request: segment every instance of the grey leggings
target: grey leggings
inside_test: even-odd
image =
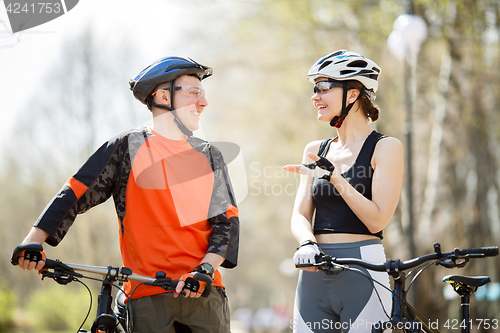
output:
[[[294,333],[325,332],[371,332],[371,324],[386,320],[391,311],[391,293],[378,284],[373,282],[358,272],[344,271],[335,275],[327,275],[323,271],[311,272],[300,270],[295,302],[294,317],[291,324]],[[319,244],[320,248],[327,254],[340,258],[356,258],[378,263],[386,262],[385,253],[380,239],[375,239],[351,243],[331,244]],[[350,265],[350,267],[358,269],[389,288],[389,279],[387,273],[370,271],[358,266]]]

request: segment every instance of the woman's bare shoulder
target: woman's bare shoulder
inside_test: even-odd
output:
[[[375,148],[374,155],[375,161],[380,160],[395,161],[402,160],[403,152],[403,146],[401,142],[397,138],[391,137],[384,137],[378,142]]]
[[[316,140],[311,142],[310,142],[305,146],[304,153],[312,152],[316,154],[318,151],[321,144],[323,140]]]

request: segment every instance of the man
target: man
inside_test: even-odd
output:
[[[164,271],[168,277],[180,280],[174,292],[166,292],[161,288],[141,285],[133,292],[138,283],[126,282],[125,293],[131,296],[134,314],[135,331],[172,333],[179,324],[187,325],[193,332],[229,332],[229,318],[227,300],[218,267],[234,268],[237,263],[239,232],[239,220],[234,196],[223,159],[219,150],[206,141],[193,137],[191,132],[199,128],[199,117],[207,105],[201,81],[212,74],[212,69],[185,58],[168,57],[151,64],[130,81],[130,88],[137,99],[148,106],[153,116],[153,125],[117,136],[101,146],[65,185],[43,212],[23,242],[47,243],[54,246],[62,240],[77,215],[113,196],[120,226],[120,246],[124,266],[132,269],[134,273],[154,277],[157,271]],[[207,298],[201,298],[195,283],[185,283],[196,271],[212,277],[215,288]],[[35,262],[19,258],[19,266],[25,270],[43,269],[44,261]],[[185,297],[178,297],[182,291]]]

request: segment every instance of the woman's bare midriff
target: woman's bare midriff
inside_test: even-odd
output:
[[[334,233],[330,234],[317,234],[315,235],[317,243],[347,243],[360,241],[374,239],[379,239],[378,237],[370,235],[356,234],[351,234]]]

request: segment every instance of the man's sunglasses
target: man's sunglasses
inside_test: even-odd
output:
[[[174,87],[174,90],[181,90],[183,94],[187,96],[187,97],[191,97],[198,100],[202,98],[205,94],[205,90],[202,88],[198,86],[194,86],[190,85],[191,86],[178,86]],[[161,90],[170,90],[170,88],[161,88],[163,89],[158,89]],[[153,96],[158,92],[156,90],[155,92],[150,95],[154,95]]]

